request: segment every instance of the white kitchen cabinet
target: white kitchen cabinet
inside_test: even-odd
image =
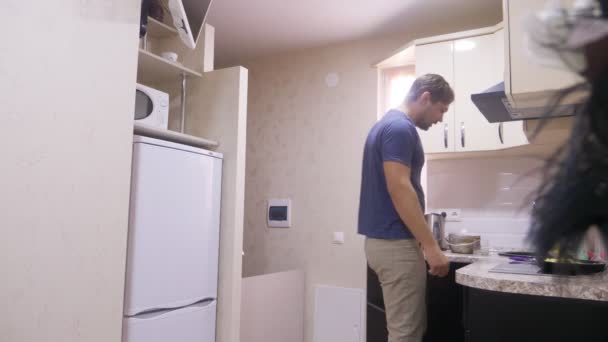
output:
[[[546,0],[503,0],[503,11],[505,19],[505,28],[508,33],[506,37],[507,57],[506,62],[507,74],[511,76],[505,78],[505,91],[516,107],[534,107],[543,106],[554,92],[580,82],[582,78],[577,74],[566,69],[549,65],[543,65],[537,60],[532,58],[526,47],[525,21],[527,16],[542,10],[547,2]],[[575,0],[566,0],[561,2],[564,6],[570,7]]]
[[[416,46],[416,77],[429,73],[439,74],[444,77],[449,84],[454,85],[453,45],[452,41],[436,43]],[[423,144],[425,153],[431,153],[454,152],[454,107],[452,104],[444,115],[443,121],[432,126],[428,131],[418,130]]]
[[[505,48],[504,33],[501,28],[473,34],[454,35],[437,37],[437,42],[433,42],[433,38],[424,39],[422,45],[416,45],[416,75],[435,73],[442,75],[453,87],[455,94],[455,100],[446,114],[442,123],[434,126],[427,132],[421,132],[420,136],[426,153],[489,151],[504,149],[528,144],[522,121],[499,123],[489,123],[471,100],[471,94],[479,93],[505,80],[504,54]]]
[[[529,144],[523,128],[523,121],[519,121],[500,123],[489,123],[471,100],[471,94],[479,93],[494,85],[504,81],[504,31],[500,30],[492,34],[454,40],[454,72],[456,101],[455,102],[456,151],[490,151],[519,146]]]
[[[499,134],[499,143],[498,148],[507,148],[528,145],[529,143],[524,127],[526,121],[511,121],[498,124]],[[505,45],[509,43],[505,39],[505,32],[503,28],[494,33],[495,55],[497,67],[493,70],[497,73],[495,76],[499,83],[508,78],[506,73],[505,58]]]
[[[496,71],[498,67],[495,52],[495,37],[491,34],[454,40],[454,76],[456,139],[455,151],[475,151],[494,150],[499,148],[500,141],[498,132],[499,124],[489,123],[471,100],[471,94],[478,93],[500,82]]]

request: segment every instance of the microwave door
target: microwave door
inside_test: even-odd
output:
[[[137,120],[141,120],[145,119],[151,115],[154,109],[154,105],[153,102],[149,96],[143,92],[137,89],[136,94],[135,108],[134,119]]]

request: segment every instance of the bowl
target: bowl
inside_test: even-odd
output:
[[[165,59],[173,62],[177,62],[178,57],[177,53],[172,52],[168,51],[169,52],[165,52],[161,53],[161,57]]]
[[[449,241],[447,241],[447,243],[450,249],[453,253],[464,254],[473,254],[475,250],[476,242],[477,241],[474,241],[467,243],[456,244]]]
[[[462,234],[450,233],[448,236],[449,241],[452,243],[459,244],[464,243],[468,243],[481,240],[481,237],[478,235],[470,235]]]
[[[480,249],[480,242],[481,238],[477,235],[469,235],[450,233],[446,241],[451,251],[455,253],[464,254],[473,254],[475,250]]]

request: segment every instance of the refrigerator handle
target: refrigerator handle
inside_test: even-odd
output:
[[[154,320],[163,318],[171,316],[178,311],[180,314],[198,310],[202,308],[210,306],[211,304],[215,302],[215,298],[206,298],[192,304],[180,307],[172,308],[166,308],[149,310],[132,316],[125,316],[128,318],[142,320]]]

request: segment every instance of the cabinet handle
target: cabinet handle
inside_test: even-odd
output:
[[[461,146],[464,148],[466,144],[465,141],[465,123],[463,122],[461,122]]]
[[[504,137],[503,133],[504,127],[503,123],[500,123],[498,127],[499,141],[500,139],[501,144],[504,144]]]
[[[444,146],[447,150],[448,146],[448,125],[446,122],[444,125]]]

